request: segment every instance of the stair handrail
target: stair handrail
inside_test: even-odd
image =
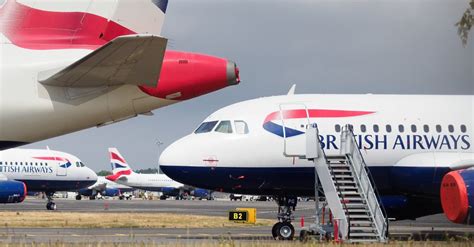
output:
[[[355,138],[352,125],[348,124],[343,127],[341,135],[341,141],[345,140],[342,136],[343,135],[348,132],[350,134],[351,142],[352,144],[343,143],[346,147],[341,147],[347,149],[347,145],[351,145],[345,153],[346,156],[349,156],[350,162],[354,169],[354,174],[358,181],[368,205],[374,219],[374,222],[377,226],[377,231],[382,230],[378,234],[386,239],[388,236],[388,218],[384,207],[382,203],[380,203],[379,198],[381,198],[376,186],[374,186],[374,181],[371,173],[366,164],[362,154],[358,145]],[[365,192],[361,182],[361,176],[364,172],[369,180],[366,187]],[[355,169],[355,163],[352,159],[356,158],[359,160],[361,165],[360,169]],[[372,205],[369,200],[368,195],[375,195],[376,199],[371,201],[377,205]],[[380,222],[380,217],[381,216],[385,219]],[[377,218],[377,213],[382,214]],[[345,149],[341,149],[342,152]],[[367,193],[371,191],[373,193]],[[382,227],[379,225],[382,224]]]
[[[321,138],[318,137],[320,137],[319,132],[319,128],[317,124],[316,123],[312,123],[314,124],[311,124],[311,127],[316,129],[317,136],[316,137],[320,145],[319,146],[321,150],[324,157],[325,163],[328,168],[329,168],[331,173],[333,174],[333,169],[327,164],[329,163],[325,150],[321,147],[323,147],[323,143]],[[346,215],[345,216],[347,224],[347,238],[344,238],[344,235],[343,238],[344,239],[348,239],[350,236],[350,219],[347,215],[348,209],[344,199],[342,202],[340,201],[341,202]],[[337,183],[336,187],[339,195],[341,195],[339,186]],[[317,179],[317,177],[314,178]],[[334,181],[332,178],[331,179]],[[335,233],[338,234],[340,233]]]

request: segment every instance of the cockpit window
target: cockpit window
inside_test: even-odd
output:
[[[227,133],[232,133],[232,129],[231,122],[227,120],[223,121],[221,121],[215,130],[216,132]]]
[[[217,123],[219,121],[211,121],[209,122],[204,122],[196,129],[194,133],[197,134],[202,133],[206,133],[212,131],[212,130]]]
[[[235,128],[235,132],[238,134],[248,134],[249,132],[248,126],[246,122],[241,120],[235,120],[234,122]]]
[[[81,162],[80,161],[80,166],[83,167],[85,167],[85,165]]]

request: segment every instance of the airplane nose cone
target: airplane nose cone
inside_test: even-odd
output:
[[[92,170],[88,168],[89,170],[87,177],[87,180],[88,178],[91,182],[92,181],[96,182],[98,178],[97,174]]]
[[[229,85],[236,85],[240,83],[240,77],[239,73],[240,73],[239,69],[235,62],[231,61],[227,61],[226,70],[226,76],[228,84]]]
[[[177,165],[178,161],[177,162],[176,150],[175,146],[177,145],[174,143],[173,143],[162,151],[162,152],[159,159],[159,164],[160,166],[164,166]]]
[[[182,172],[183,165],[184,166],[190,165],[190,161],[186,159],[191,157],[185,155],[187,148],[182,145],[183,139],[181,139],[172,144],[163,150],[160,156],[159,160],[159,164],[161,169],[167,176],[176,181],[181,182],[186,184],[187,181],[183,181]]]

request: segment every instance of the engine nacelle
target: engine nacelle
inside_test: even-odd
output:
[[[106,188],[105,191],[101,192],[101,195],[104,196],[111,197],[120,196],[121,194],[121,193],[120,189],[114,188]]]
[[[187,52],[173,51],[168,50],[165,54],[159,80],[156,87],[140,86],[141,90],[151,96],[172,100],[184,100],[192,98],[212,92],[228,86],[235,85],[240,82],[239,74],[239,70],[235,63],[222,58],[201,54]]]
[[[175,196],[179,195],[179,189],[172,187],[163,187],[161,190],[161,193],[162,191],[163,195],[170,196]]]
[[[15,181],[0,181],[0,203],[18,203],[22,202],[25,198],[27,194],[27,190],[26,186],[23,182]]]
[[[199,198],[207,198],[209,197],[211,193],[210,194],[210,190],[205,189],[201,189],[197,188],[192,191],[193,192],[192,195]]]
[[[443,178],[441,185],[440,194],[441,202],[444,213],[449,220],[455,223],[473,225],[474,223],[474,170],[468,170],[453,171],[446,174]]]

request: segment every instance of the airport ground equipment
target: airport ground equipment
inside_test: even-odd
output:
[[[311,124],[306,133],[306,158],[315,162],[315,177],[317,177],[315,184],[316,208],[316,218],[315,223],[308,228],[303,230],[300,236],[304,238],[306,234],[318,234],[321,236],[331,231],[335,239],[339,239],[350,242],[386,242],[388,238],[388,220],[378,199],[376,188],[371,180],[370,175],[354,136],[351,125],[344,126],[341,133],[341,145],[340,154],[332,156],[326,155],[321,147],[317,125]],[[319,221],[321,212],[319,205],[319,190],[320,186],[324,192],[325,199],[330,210],[333,216],[333,221],[325,225]]]
[[[255,224],[256,222],[256,208],[236,208],[235,210],[229,211],[229,221],[232,221],[238,223],[242,223]]]

